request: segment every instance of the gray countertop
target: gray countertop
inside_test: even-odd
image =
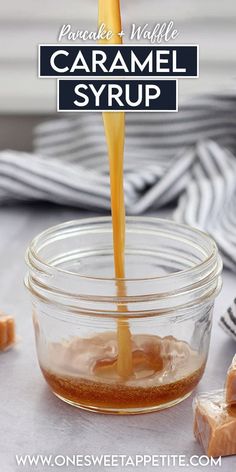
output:
[[[18,334],[21,339],[16,348],[0,355],[0,408],[1,428],[0,451],[0,467],[2,472],[51,470],[49,467],[26,467],[16,465],[15,454],[81,455],[120,454],[132,455],[141,454],[185,454],[189,456],[203,454],[202,450],[193,438],[192,429],[192,398],[187,399],[181,404],[171,409],[154,414],[119,417],[100,415],[78,410],[62,402],[51,394],[42,377],[37,363],[31,317],[30,301],[26,290],[23,285],[23,278],[26,270],[24,262],[24,252],[31,238],[44,229],[54,224],[88,215],[76,210],[55,207],[21,205],[0,208],[0,309],[15,316]],[[223,387],[227,368],[236,350],[236,343],[225,334],[218,325],[218,319],[236,294],[236,276],[226,271],[223,276],[223,289],[216,303],[209,359],[205,374],[197,390],[204,391]],[[227,472],[236,466],[236,456],[222,459],[222,466],[205,466],[203,470],[219,470]],[[62,466],[57,470],[77,470],[77,468]],[[138,470],[155,470],[152,466],[138,467]],[[116,466],[115,470],[134,470],[133,466],[122,469]],[[202,468],[189,465],[188,470],[198,470]],[[168,470],[183,470],[183,467],[169,467]]]

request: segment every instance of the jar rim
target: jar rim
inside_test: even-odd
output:
[[[112,232],[111,217],[97,217],[74,220],[54,226],[42,232],[33,239],[26,253],[26,260],[29,270],[25,282],[31,293],[48,303],[63,305],[72,311],[85,311],[94,312],[98,314],[107,310],[117,316],[117,304],[119,307],[130,304],[131,312],[152,312],[164,314],[164,312],[191,306],[212,300],[218,294],[221,284],[221,278],[222,262],[215,242],[211,236],[195,228],[166,219],[146,216],[142,217],[127,217],[127,232],[130,236],[136,233],[152,237],[169,238],[169,242],[174,241],[183,246],[183,251],[198,251],[198,260],[193,258],[191,267],[182,269],[163,275],[136,278],[94,277],[71,271],[57,266],[58,258],[50,263],[41,256],[40,251],[57,242],[81,235],[82,237],[96,233],[100,235]],[[125,292],[121,294],[117,292],[117,282],[125,284]],[[62,253],[62,262],[71,253]],[[162,245],[159,253],[164,254]],[[72,252],[72,260],[77,251]],[[123,310],[123,316],[128,316]],[[129,317],[133,315],[129,311]]]
[[[114,282],[117,280],[114,276],[112,277],[89,276],[61,268],[48,263],[41,257],[39,255],[36,249],[36,246],[41,239],[60,230],[66,229],[72,226],[88,225],[91,224],[98,223],[102,224],[111,223],[111,217],[107,216],[108,217],[95,217],[78,219],[72,220],[52,226],[49,228],[41,232],[32,239],[26,252],[26,262],[29,266],[29,251],[35,260],[38,261],[42,267],[45,267],[45,270],[52,268],[57,272],[73,275],[79,279],[93,281]],[[162,223],[170,225],[174,228],[178,227],[184,229],[191,230],[193,234],[199,235],[205,238],[211,245],[212,251],[205,259],[192,267],[167,274],[147,277],[133,278],[126,277],[118,279],[122,282],[149,281],[157,279],[159,280],[170,279],[197,271],[207,264],[211,259],[217,256],[218,252],[217,246],[213,238],[207,233],[194,227],[180,223],[167,219],[155,217],[139,217],[130,216],[126,217],[126,223],[137,221],[141,223]]]

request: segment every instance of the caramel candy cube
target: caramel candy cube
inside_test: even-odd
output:
[[[236,454],[236,407],[228,406],[225,400],[225,389],[216,391],[200,394],[195,398],[193,406],[195,415],[194,422],[194,434],[196,438],[202,446],[206,454],[214,457],[231,455]]]
[[[230,405],[235,405],[236,407],[236,354],[233,358],[231,365],[228,370],[226,380],[226,387],[225,385],[226,391],[226,403]]]
[[[0,313],[0,351],[3,351],[11,347],[15,342],[15,325],[14,320],[12,317],[8,316],[2,316]]]

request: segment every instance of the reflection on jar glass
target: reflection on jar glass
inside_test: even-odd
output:
[[[26,284],[32,294],[33,316],[39,364],[46,380],[54,393],[63,400],[73,405],[93,411],[122,414],[150,412],[174,405],[189,396],[203,375],[208,353],[214,299],[220,290],[222,266],[215,243],[208,235],[192,228],[166,220],[144,217],[140,218],[127,218],[125,262],[126,266],[126,279],[114,280],[113,273],[112,227],[110,218],[97,218],[74,221],[51,228],[34,239],[27,252],[28,273],[26,277]],[[132,367],[128,376],[121,376],[118,366],[120,344],[119,337],[123,326],[129,334],[131,363]]]

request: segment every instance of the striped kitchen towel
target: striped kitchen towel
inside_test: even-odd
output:
[[[227,334],[229,334],[236,342],[236,298],[235,298],[232,304],[227,310],[225,314],[221,316],[220,321],[220,325]]]
[[[125,154],[125,192],[127,213],[135,215],[143,213],[150,209],[154,210],[170,204],[175,205],[173,216],[177,221],[186,223],[208,231],[215,239],[221,251],[225,266],[236,272],[236,92],[225,94],[215,94],[200,96],[190,100],[175,114],[152,113],[134,114],[127,114]],[[8,150],[0,152],[0,202],[26,200],[42,200],[90,209],[103,209],[110,211],[110,197],[107,152],[101,114],[72,114],[41,124],[35,129],[34,140],[34,153],[30,154]]]

